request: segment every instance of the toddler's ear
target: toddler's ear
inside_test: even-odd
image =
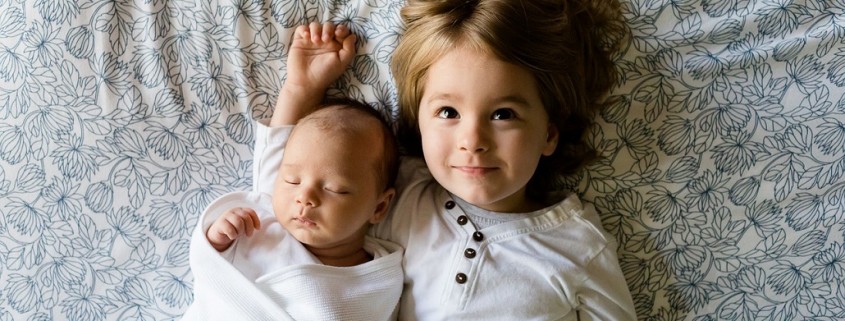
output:
[[[380,194],[378,203],[374,212],[369,221],[372,224],[376,224],[380,222],[385,218],[390,206],[392,199],[395,195],[396,192],[394,188],[389,188]]]
[[[553,154],[555,150],[559,140],[559,132],[555,125],[550,123],[547,130],[546,144],[543,150],[542,154],[545,156],[549,156]]]

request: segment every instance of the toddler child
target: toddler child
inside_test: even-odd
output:
[[[349,100],[338,100],[322,104],[322,108],[302,118],[293,128],[284,128],[287,144],[275,144],[272,151],[261,138],[266,127],[259,126],[256,142],[256,159],[267,158],[278,164],[276,175],[254,177],[256,191],[227,193],[211,203],[201,217],[191,245],[191,266],[195,276],[195,300],[183,319],[198,320],[238,319],[251,320],[289,319],[300,320],[395,320],[396,307],[402,287],[401,246],[365,235],[370,226],[383,220],[395,191],[392,187],[398,167],[398,149],[391,129],[376,111],[366,105]],[[354,38],[345,27],[312,24],[296,31],[288,62],[288,87],[309,81],[309,88],[327,87],[346,67],[354,50]],[[280,97],[277,108],[290,109],[285,103],[313,103],[315,109],[320,101],[303,101],[312,97],[299,95],[289,99]],[[276,182],[272,189],[264,182],[270,179]],[[311,39],[312,34],[320,35],[319,39]]]
[[[391,66],[398,90],[403,120],[400,141],[412,154],[421,155],[425,162],[403,161],[397,183],[397,200],[392,207],[405,215],[392,215],[373,229],[375,236],[393,241],[405,247],[405,286],[400,305],[400,320],[637,320],[632,299],[617,260],[615,240],[603,231],[595,208],[581,203],[576,195],[553,194],[560,175],[574,173],[594,153],[583,139],[603,98],[615,80],[608,30],[622,26],[617,5],[606,0],[410,0],[401,12],[407,29],[393,55]]]

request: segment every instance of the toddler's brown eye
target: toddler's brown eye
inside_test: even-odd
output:
[[[501,120],[512,119],[516,116],[514,111],[510,109],[499,109],[495,111],[494,112],[491,118],[494,120]]]
[[[450,107],[442,107],[442,108],[438,110],[438,112],[437,117],[446,119],[457,118],[459,117],[458,113],[454,108]]]

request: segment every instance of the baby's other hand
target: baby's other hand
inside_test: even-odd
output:
[[[287,65],[287,78],[285,82],[285,87],[290,86],[292,90],[301,89],[311,90],[322,93],[343,73],[355,55],[356,36],[350,32],[346,26],[342,25],[336,26],[330,22],[322,24],[313,22],[308,25],[299,26],[296,30],[289,54]]]
[[[211,226],[207,232],[206,238],[216,250],[221,252],[225,250],[239,237],[243,235],[250,236],[254,233],[254,231],[260,228],[260,221],[256,212],[250,208],[234,208],[229,210],[219,217]]]

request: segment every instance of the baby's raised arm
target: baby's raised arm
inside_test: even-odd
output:
[[[271,126],[290,125],[294,124],[301,118],[313,111],[320,103],[328,87],[345,71],[355,54],[356,35],[351,34],[348,28],[342,25],[336,26],[330,22],[322,24],[313,22],[307,26],[301,26],[296,29],[287,62],[287,77],[279,95],[271,122]]]
[[[214,222],[206,233],[206,237],[211,245],[218,251],[222,252],[229,248],[236,239],[244,235],[251,236],[255,230],[260,229],[260,221],[255,210],[248,208],[234,208],[225,212]]]

